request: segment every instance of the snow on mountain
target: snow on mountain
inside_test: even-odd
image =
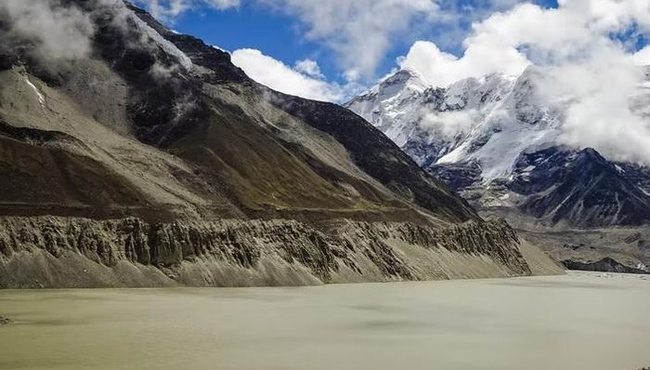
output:
[[[169,55],[175,57],[180,65],[187,71],[191,70],[193,65],[191,59],[174,44],[163,37],[162,35],[143,20],[130,11],[124,14],[131,21],[135,24],[136,28],[143,37],[145,36]]]
[[[407,70],[402,70],[382,82],[354,101],[355,105],[352,110],[380,129],[399,146],[403,146],[410,140],[412,131],[417,127],[418,123],[409,118],[410,110],[420,105],[419,99],[429,87],[417,73]]]
[[[524,151],[548,146],[557,140],[557,128],[560,116],[559,110],[549,104],[539,94],[538,83],[541,71],[531,66],[519,78],[498,74],[489,75],[480,79],[472,78],[459,81],[445,88],[428,87],[415,72],[402,71],[386,80],[368,92],[350,101],[346,106],[379,128],[408,153],[423,167],[438,163],[450,163],[477,162],[482,169],[482,177],[485,182],[509,176],[518,157]]]
[[[482,181],[486,183],[511,177],[517,158],[524,153],[530,153],[554,146],[562,145],[561,134],[566,108],[573,98],[569,96],[549,96],[547,70],[531,65],[519,77],[496,74],[462,80],[443,88],[429,86],[415,71],[403,70],[385,80],[367,92],[348,102],[346,106],[379,128],[422,166],[426,168],[436,164],[454,164],[474,162],[480,166]],[[630,110],[639,116],[650,117],[650,67],[644,67],[646,80],[638,85],[636,92],[629,98]]]
[[[417,73],[404,69],[345,105],[380,129],[426,170],[443,180],[480,209],[501,208],[515,209],[551,224],[565,222],[586,227],[645,223],[650,221],[644,214],[650,214],[650,171],[643,165],[609,161],[591,148],[567,148],[562,139],[566,111],[573,98],[569,96],[551,96],[545,69],[531,66],[521,75],[516,77],[499,74],[461,80],[445,88],[428,86]],[[637,93],[629,98],[630,109],[638,115],[650,117],[650,82],[638,85]],[[645,72],[650,81],[650,68]]]

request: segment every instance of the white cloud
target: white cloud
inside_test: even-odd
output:
[[[163,20],[169,20],[197,6],[207,6],[221,10],[240,6],[240,0],[136,0],[137,3],[146,5],[148,10],[155,18]]]
[[[323,79],[324,77],[317,62],[313,60],[309,59],[299,61],[295,63],[294,69],[299,72],[314,78]]]
[[[520,74],[530,63],[545,65],[560,65],[567,62],[595,57],[596,52],[605,48],[617,47],[616,42],[609,38],[611,34],[628,30],[633,26],[639,27],[637,32],[647,32],[650,28],[650,3],[646,0],[569,0],[561,1],[559,9],[547,9],[531,4],[519,5],[507,12],[497,12],[483,21],[473,24],[471,34],[463,41],[464,53],[460,58],[440,51],[436,45],[428,42],[416,42],[407,55],[399,61],[402,67],[417,70],[434,85],[445,85],[466,77],[476,77],[495,72],[510,74]]]
[[[646,46],[646,47],[640,50],[636,53],[635,52],[634,58],[635,64],[641,66],[650,66],[650,46]]]
[[[396,38],[416,28],[420,22],[425,22],[437,14],[438,6],[434,0],[322,0],[316,1],[294,0],[256,0],[272,6],[277,10],[296,17],[305,28],[305,38],[322,42],[335,53],[344,74],[350,80],[374,77],[376,69]]]
[[[424,112],[421,124],[423,128],[435,135],[442,135],[452,141],[460,133],[468,133],[472,127],[472,123],[476,121],[480,114],[477,110],[472,109],[470,110],[464,110],[432,113]]]
[[[578,148],[593,147],[606,157],[614,160],[650,163],[650,119],[637,114],[631,109],[632,97],[639,93],[639,86],[642,76],[642,72],[631,60],[629,56],[614,48],[610,49],[602,48],[595,57],[578,63],[570,63],[552,67],[542,85],[542,92],[560,101],[565,101],[566,110],[560,138],[563,143]],[[646,107],[649,102],[647,95],[641,100]]]
[[[203,0],[205,1],[210,5],[218,9],[225,9],[234,7],[238,7],[240,4],[240,0]]]
[[[16,42],[20,44],[22,39],[27,39],[34,43],[35,48],[32,53],[44,60],[73,59],[83,57],[89,54],[91,50],[91,38],[94,33],[94,28],[89,16],[74,6],[63,6],[56,1],[32,0],[1,0],[0,5],[0,23],[5,23],[9,28],[5,31],[0,32],[0,48],[9,47]]]
[[[328,83],[319,75],[320,69],[314,61],[299,61],[296,68],[292,68],[281,62],[254,49],[242,49],[232,52],[232,60],[234,64],[241,68],[252,78],[256,81],[283,93],[321,101],[341,101],[345,96],[344,88],[338,85]]]
[[[515,75],[521,73],[531,63],[514,48],[505,48],[501,52],[491,48],[485,44],[467,51],[464,57],[460,58],[440,50],[434,43],[426,41],[417,41],[411,48],[407,56],[400,59],[399,63],[402,68],[415,70],[430,84],[434,86],[445,86],[468,77],[479,77],[491,73],[498,72]]]

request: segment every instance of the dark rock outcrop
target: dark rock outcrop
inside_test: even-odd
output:
[[[509,186],[514,192],[531,197],[520,206],[524,212],[541,219],[548,219],[553,223],[565,220],[576,226],[591,227],[617,225],[640,225],[650,222],[650,196],[643,191],[623,173],[623,169],[608,161],[593,149],[586,149],[576,153],[554,148],[523,156],[517,165],[519,169],[532,167],[532,170],[516,177]]]
[[[473,161],[468,163],[458,164],[432,164],[426,167],[427,171],[446,183],[452,190],[459,192],[464,191],[481,180],[481,170],[479,165]]]
[[[586,262],[567,260],[561,262],[570,270],[593,271],[605,272],[639,274],[650,274],[650,272],[648,271],[630,267],[622,264],[609,256],[598,261],[592,262]]]

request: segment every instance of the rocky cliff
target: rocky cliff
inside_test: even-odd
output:
[[[372,223],[341,220],[308,225],[297,221],[282,220],[258,221],[224,220],[216,222],[179,221],[166,224],[150,224],[134,219],[100,221],[55,217],[3,218],[0,222],[0,288],[65,287],[176,286],[223,286],[302,285],[344,282],[360,282],[525,276],[535,273],[561,273],[562,269],[548,259],[540,261],[530,257],[527,250],[520,250],[521,242],[515,232],[505,223],[470,223],[442,229],[403,223]]]

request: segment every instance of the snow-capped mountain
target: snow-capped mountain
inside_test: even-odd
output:
[[[650,222],[650,172],[645,166],[629,163],[615,163],[590,148],[567,148],[560,139],[566,109],[562,99],[549,96],[544,87],[546,70],[530,66],[521,76],[494,74],[461,80],[445,88],[431,87],[415,72],[404,69],[345,105],[380,129],[426,170],[442,179],[482,210],[504,209],[532,216],[545,225],[567,224],[584,227],[645,224]],[[650,116],[650,83],[640,85],[638,95],[630,97],[631,109],[641,116]]]

